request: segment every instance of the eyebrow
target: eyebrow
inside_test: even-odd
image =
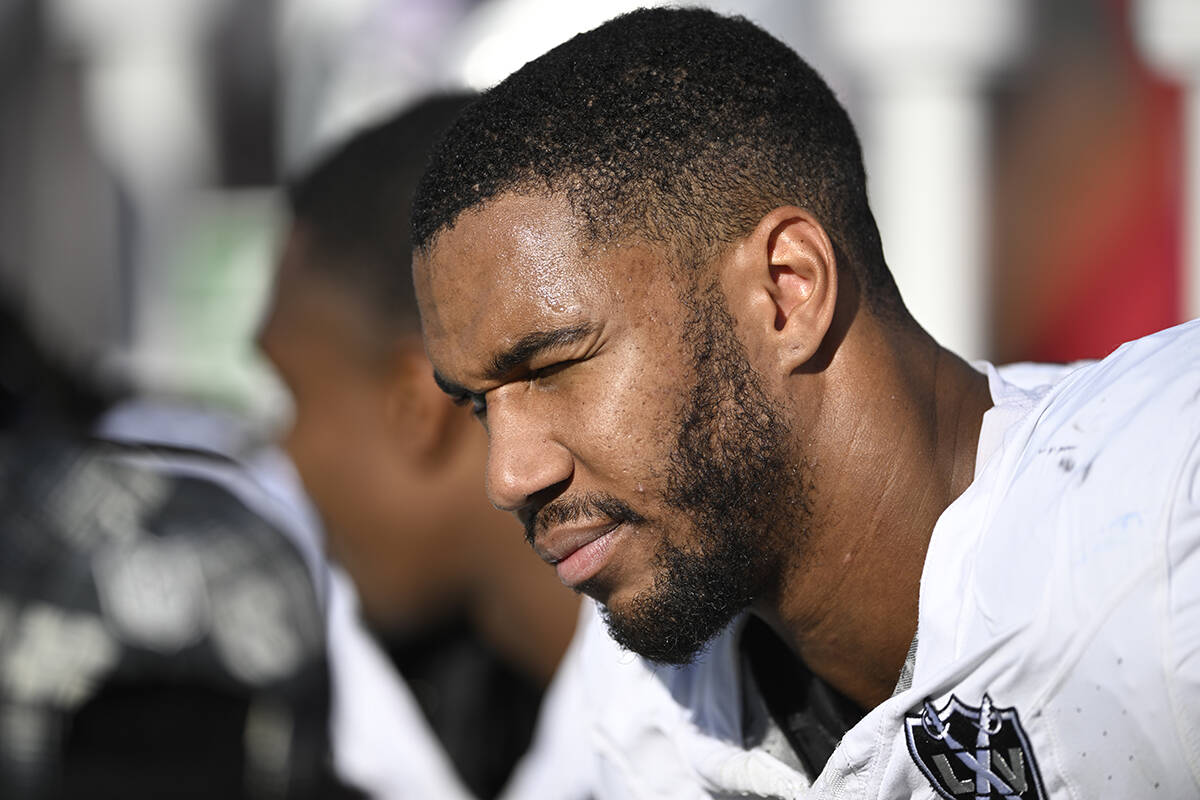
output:
[[[490,380],[498,380],[510,374],[516,368],[530,361],[543,352],[572,345],[594,334],[598,327],[592,323],[580,323],[553,329],[531,332],[523,336],[509,347],[497,353],[492,357],[486,377]],[[473,397],[477,394],[446,378],[434,370],[434,380],[444,393],[455,397]]]
[[[538,355],[546,351],[573,345],[593,334],[597,327],[590,323],[581,323],[554,329],[528,333],[508,348],[493,356],[488,375],[489,379],[498,379],[512,372],[515,368],[532,360]]]

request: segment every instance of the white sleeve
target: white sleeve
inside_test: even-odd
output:
[[[424,798],[443,800],[468,800],[472,796],[462,784],[407,686],[359,621],[356,594],[349,578],[337,567],[331,573],[328,640],[333,687],[332,736],[334,762],[339,774],[377,800],[402,800]]]
[[[1175,494],[1167,541],[1168,574],[1167,591],[1169,626],[1165,670],[1178,734],[1194,781],[1200,786],[1200,437],[1196,437],[1187,458]]]
[[[543,699],[532,745],[517,765],[499,800],[586,800],[596,795],[595,759],[591,744],[591,705],[587,699],[595,687],[589,687],[584,661],[585,641],[603,626],[593,601],[583,598],[575,634]]]

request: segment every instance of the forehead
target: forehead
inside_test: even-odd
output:
[[[604,317],[624,313],[627,301],[656,293],[654,285],[666,271],[649,262],[660,261],[660,255],[645,246],[621,244],[586,246],[568,203],[563,198],[508,194],[462,214],[453,228],[439,234],[428,254],[415,259],[414,276],[428,352],[436,367],[445,374],[469,380],[476,356],[502,349],[530,332],[583,323],[605,323]]]

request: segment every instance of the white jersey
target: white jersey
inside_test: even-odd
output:
[[[330,738],[335,769],[342,779],[363,790],[372,800],[468,800],[471,796],[457,776],[411,692],[359,619],[358,596],[351,579],[325,556],[324,532],[292,462],[282,450],[270,445],[248,445],[245,429],[235,417],[181,406],[138,402],[118,406],[101,421],[98,434],[113,441],[182,448],[178,453],[159,450],[145,456],[158,470],[210,480],[225,487],[250,509],[286,534],[306,561],[325,612],[331,688]],[[211,459],[188,449],[219,456]]]
[[[1192,322],[1128,344],[1104,360],[1055,373],[1024,365],[1009,371],[986,367],[994,405],[984,416],[974,482],[941,516],[933,532],[921,581],[917,643],[911,683],[852,726],[814,780],[775,748],[745,746],[747,684],[738,645],[745,618],[734,621],[699,662],[683,668],[656,667],[617,648],[591,606],[550,694],[535,748],[510,785],[509,798],[922,798],[1085,800],[1093,798],[1200,798],[1200,322]]]

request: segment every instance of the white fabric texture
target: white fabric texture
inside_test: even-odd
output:
[[[1200,322],[1191,322],[1127,344],[1103,361],[1060,367],[1025,365],[986,369],[995,406],[984,415],[973,484],[942,514],[934,529],[921,581],[916,660],[912,686],[878,706],[845,735],[823,772],[813,780],[762,752],[743,749],[737,649],[743,618],[733,623],[699,662],[684,668],[659,668],[623,651],[609,638],[591,603],[543,710],[536,744],[509,787],[508,799],[613,800],[717,797],[886,799],[942,797],[918,762],[906,738],[906,717],[922,725],[922,708],[981,707],[1000,716],[1014,709],[1027,749],[999,754],[988,770],[972,771],[967,762],[925,760],[928,771],[956,781],[964,796],[1003,797],[989,779],[1010,780],[1021,797],[1047,799],[1200,797]]]

